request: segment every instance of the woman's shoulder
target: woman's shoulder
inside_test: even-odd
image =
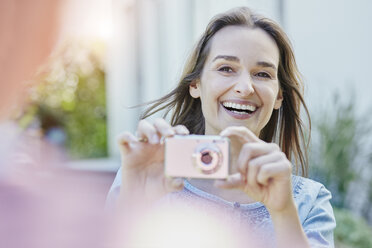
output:
[[[312,198],[316,197],[321,193],[325,194],[326,193],[330,195],[331,194],[322,183],[316,181],[312,179],[306,178],[300,176],[292,175],[292,184],[293,188],[294,198],[308,197]]]
[[[330,201],[332,197],[331,193],[323,184],[311,179],[298,176],[292,176],[293,191],[295,203],[296,203],[301,221],[304,222],[308,219],[313,215],[321,212],[325,212],[331,216],[333,216],[333,213]]]
[[[306,178],[299,176],[293,175],[292,177],[293,195],[295,200],[298,205],[310,205],[317,201],[320,198],[326,198],[329,200],[332,198],[331,193],[323,184],[312,179]]]

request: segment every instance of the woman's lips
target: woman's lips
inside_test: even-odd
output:
[[[224,110],[225,111],[231,116],[234,118],[242,120],[247,119],[251,117],[255,114],[258,109],[258,108],[254,111],[250,113],[245,113],[243,112],[237,113],[233,111],[229,110],[221,104],[221,106]]]

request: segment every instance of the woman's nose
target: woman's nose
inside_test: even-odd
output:
[[[245,74],[243,75],[236,80],[238,80],[235,84],[234,89],[236,93],[243,97],[245,97],[251,95],[254,91],[253,82],[251,77],[249,74]]]

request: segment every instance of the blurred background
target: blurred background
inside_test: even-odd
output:
[[[372,103],[370,95],[372,88],[372,80],[369,74],[372,55],[372,30],[369,26],[369,16],[372,10],[372,2],[367,0],[349,1],[345,0],[311,1],[281,0],[138,0],[76,0],[65,2],[62,18],[62,29],[58,43],[47,64],[41,67],[29,89],[25,106],[16,112],[14,117],[23,129],[46,139],[49,143],[66,150],[67,166],[82,173],[106,173],[108,187],[121,163],[115,137],[125,129],[134,132],[142,109],[129,107],[160,97],[172,89],[176,84],[188,54],[212,16],[233,7],[244,5],[277,21],[287,33],[293,45],[298,65],[305,81],[305,97],[312,119],[312,131],[310,177],[324,183],[333,193],[333,203],[338,223],[335,235],[338,247],[372,247],[372,141]]]

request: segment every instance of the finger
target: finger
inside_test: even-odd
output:
[[[245,127],[241,126],[230,126],[223,130],[220,134],[220,136],[229,137],[236,137],[241,143],[254,142],[261,142],[261,141],[252,131]]]
[[[275,143],[269,143],[261,142],[259,143],[246,143],[243,147],[239,155],[237,163],[238,165],[238,170],[244,175],[246,175],[246,183],[249,187],[252,192],[256,191],[257,192],[259,191],[261,186],[257,180],[257,176],[259,172],[261,166],[266,162],[270,162],[276,159],[282,159],[281,156],[278,156],[279,152],[277,152],[279,149]]]
[[[183,125],[178,125],[174,127],[173,126],[173,130],[177,133],[175,134],[184,135],[188,135],[190,133],[188,129]]]
[[[236,174],[229,175],[227,179],[223,180],[215,180],[214,185],[216,187],[226,189],[240,188],[241,187],[244,185],[244,181],[242,176],[241,173],[234,173]]]
[[[155,144],[159,143],[160,139],[157,132],[156,128],[146,120],[141,120],[138,125],[137,132],[138,137],[142,139],[143,140],[148,140],[150,144]]]
[[[161,118],[157,118],[154,122],[154,126],[161,137],[170,137],[174,135],[175,135],[175,131],[174,131],[172,126],[163,119]]]
[[[245,143],[241,149],[238,159],[238,169],[241,170],[241,173],[244,173],[246,164],[256,157],[258,157],[271,153],[275,152],[280,151],[280,148],[274,143],[269,143],[262,142],[258,143]]]
[[[124,132],[120,134],[119,134],[117,138],[117,141],[120,147],[126,150],[129,150],[130,148],[130,143],[133,142],[138,142],[138,139],[134,135],[129,132]]]
[[[251,165],[264,165],[270,163],[279,162],[277,161],[285,160],[286,158],[285,154],[281,152],[273,152],[260,156],[259,156],[250,160],[249,163]]]
[[[250,160],[253,155],[252,154],[254,151],[253,147],[250,145],[254,143],[247,143],[245,144],[244,144],[240,151],[237,161],[237,168],[240,173],[245,177],[247,174],[248,161]]]
[[[184,186],[184,179],[182,178],[165,178],[165,187],[168,192],[173,192],[182,190]]]
[[[249,186],[249,190],[253,192],[259,192],[260,188],[260,185],[258,184],[257,177],[258,173],[260,169],[261,165],[255,164],[256,165],[252,165],[248,163],[247,174],[247,180],[246,185]]]
[[[257,176],[257,182],[263,185],[267,185],[270,181],[270,179],[274,179],[280,177],[290,178],[291,172],[291,165],[288,160],[288,163],[282,161],[278,161],[276,162],[268,163],[262,166],[261,167]]]

